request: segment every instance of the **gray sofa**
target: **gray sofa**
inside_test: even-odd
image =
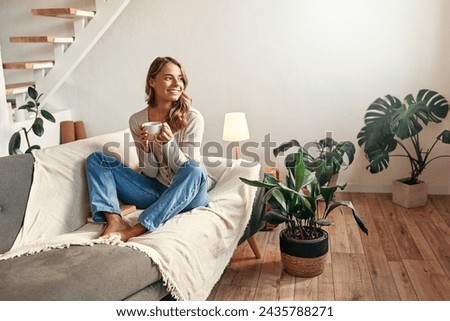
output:
[[[93,301],[100,300],[157,300],[172,299],[164,286],[158,269],[144,253],[125,247],[110,245],[99,244],[92,246],[74,246],[37,253],[29,256],[22,256],[11,259],[0,261],[0,300],[10,300],[23,301],[40,300],[44,301],[57,300],[68,300],[72,301],[85,300]],[[10,249],[21,227],[33,178],[33,156],[26,154],[0,157],[0,253],[4,253]],[[263,191],[258,190],[253,206],[252,217],[239,243],[243,242],[262,228],[264,224],[263,218],[264,206],[262,199]],[[100,273],[91,273],[99,270],[103,271]]]

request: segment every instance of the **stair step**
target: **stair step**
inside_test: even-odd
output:
[[[28,61],[26,62],[14,62],[4,63],[3,66],[4,69],[35,69],[33,70],[39,69],[43,69],[50,68],[54,66],[54,62],[52,61]]]
[[[34,82],[21,82],[23,83],[8,84],[4,87],[6,87],[6,96],[10,96],[23,93],[27,93],[28,89],[30,86],[34,87]]]
[[[10,37],[10,42],[25,43],[71,43],[74,41],[74,37],[67,37],[45,36],[19,36],[17,37]]]
[[[32,14],[35,15],[66,18],[81,17],[88,17],[92,18],[95,14],[95,12],[94,11],[90,11],[82,10],[74,8],[42,8],[38,9],[32,9]]]

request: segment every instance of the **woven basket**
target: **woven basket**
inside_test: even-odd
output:
[[[288,238],[285,233],[285,229],[280,232],[280,248],[283,267],[286,272],[292,275],[300,277],[312,277],[320,275],[324,271],[324,267],[328,250],[328,233],[324,230],[322,237],[312,240],[301,240]]]
[[[323,273],[327,254],[314,258],[304,258],[292,256],[285,253],[281,253],[281,256],[284,270],[288,273],[294,276],[299,277],[314,277],[319,275]]]

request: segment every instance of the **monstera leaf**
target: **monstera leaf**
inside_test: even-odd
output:
[[[401,108],[396,110],[393,115],[391,126],[393,133],[402,140],[418,134],[429,122],[440,123],[447,115],[449,106],[447,100],[441,95],[434,91],[426,90],[420,90],[415,100],[412,95],[408,95],[405,99],[406,104],[403,104]]]

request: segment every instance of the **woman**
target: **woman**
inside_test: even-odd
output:
[[[202,115],[190,106],[190,100],[185,92],[188,82],[182,66],[172,57],[158,57],[150,65],[146,81],[147,107],[131,116],[129,120],[129,126],[138,151],[140,173],[127,167],[114,158],[102,152],[95,152],[88,157],[86,166],[92,219],[96,222],[107,222],[101,236],[107,239],[114,234],[125,242],[132,237],[138,236],[148,231],[153,232],[163,223],[177,214],[208,204],[207,190],[209,185],[206,171],[200,162],[200,149],[204,128],[204,121]],[[143,210],[138,219],[138,224],[130,226],[121,218],[120,203],[132,204]],[[150,136],[142,124],[151,121],[162,122],[160,134]]]

